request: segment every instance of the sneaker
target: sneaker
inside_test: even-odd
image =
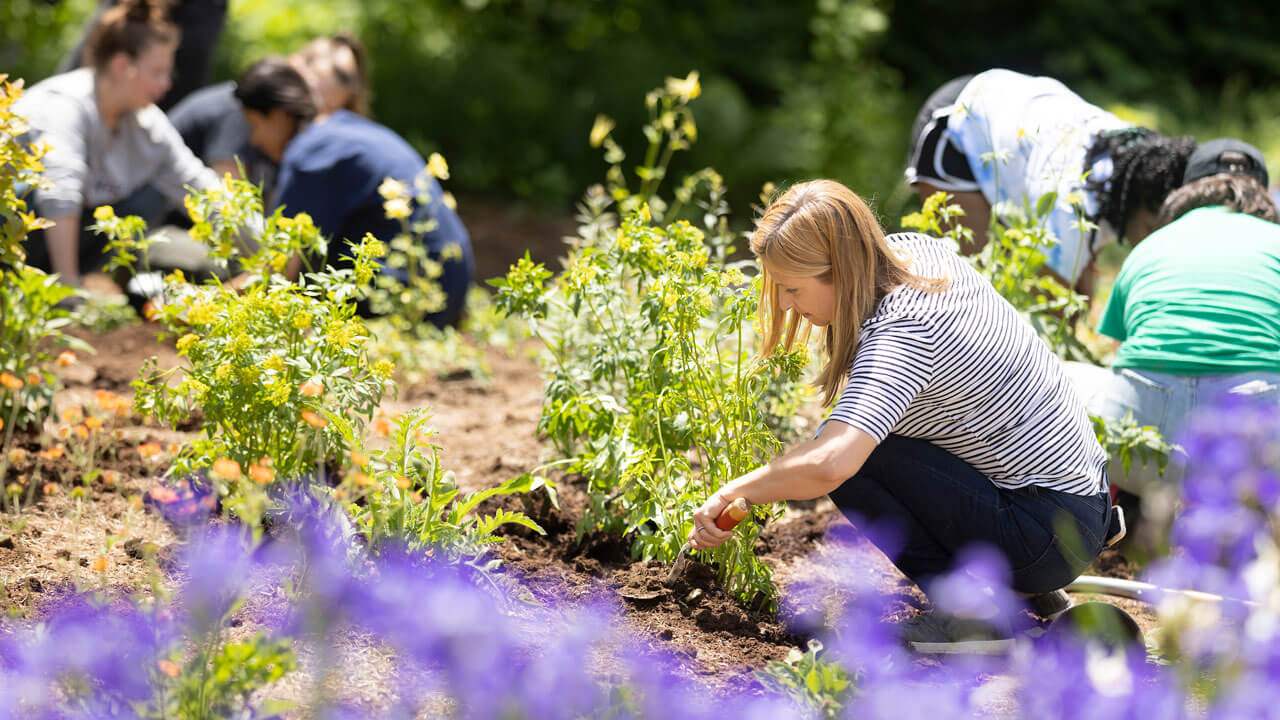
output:
[[[1052,621],[1072,606],[1071,598],[1065,590],[1059,589],[1050,592],[1032,596],[1028,600],[1032,610],[1037,616],[1046,620]]]

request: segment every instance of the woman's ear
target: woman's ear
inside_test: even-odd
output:
[[[107,71],[110,76],[123,79],[128,78],[129,74],[134,70],[134,64],[132,59],[124,52],[118,52],[111,56],[107,63]]]

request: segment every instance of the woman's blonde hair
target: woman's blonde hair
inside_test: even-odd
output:
[[[874,213],[858,195],[840,183],[830,180],[815,180],[793,186],[770,204],[757,224],[749,246],[761,263],[762,281],[759,315],[764,334],[761,355],[765,357],[808,341],[812,326],[797,313],[782,310],[777,283],[771,278],[774,272],[796,277],[816,277],[835,286],[835,310],[826,331],[827,362],[816,382],[824,394],[824,405],[832,403],[844,385],[858,345],[861,326],[887,292],[904,284],[930,293],[945,288],[948,280],[923,278],[912,274],[907,267],[910,260],[889,246]]]

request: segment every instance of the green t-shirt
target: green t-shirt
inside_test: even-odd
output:
[[[1179,375],[1221,375],[1248,372],[1280,372],[1280,225],[1217,206],[1196,209],[1150,235],[1137,245],[1121,267],[1098,330],[1123,342],[1113,365]]]

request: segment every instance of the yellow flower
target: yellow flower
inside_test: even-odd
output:
[[[406,198],[409,194],[409,189],[407,184],[389,177],[386,177],[377,189],[380,196],[387,200]]]
[[[384,358],[375,362],[372,369],[374,374],[381,380],[385,380],[390,379],[394,372],[394,364],[389,360]]]
[[[277,407],[285,403],[290,399],[292,391],[292,386],[281,377],[267,387],[267,400]]]
[[[196,334],[192,333],[186,334],[177,341],[176,346],[179,353],[184,355],[188,353],[192,346],[195,345],[199,338]]]
[[[205,325],[213,323],[218,317],[217,308],[210,302],[201,301],[189,306],[187,320],[194,325]]]
[[[447,208],[456,212],[457,206],[457,201],[453,194],[449,192],[444,192],[442,195],[442,201]]]
[[[615,121],[609,117],[603,114],[598,114],[591,129],[589,138],[591,147],[599,147],[609,135],[616,125]]]
[[[109,205],[104,205],[95,209],[93,215],[98,222],[102,222],[114,218],[115,214],[113,208]]]
[[[306,329],[312,326],[313,316],[310,312],[300,312],[294,317],[292,325],[296,329]]]
[[[407,218],[412,214],[412,208],[408,199],[404,198],[394,198],[384,201],[384,212],[387,218],[395,220]]]
[[[683,101],[687,102],[698,97],[701,93],[701,88],[699,82],[699,73],[693,70],[685,79],[671,78],[667,78],[665,85],[667,92],[676,96]]]
[[[427,170],[431,175],[440,180],[445,180],[449,179],[449,169],[445,158],[438,153],[432,153],[429,157],[427,163]]]

